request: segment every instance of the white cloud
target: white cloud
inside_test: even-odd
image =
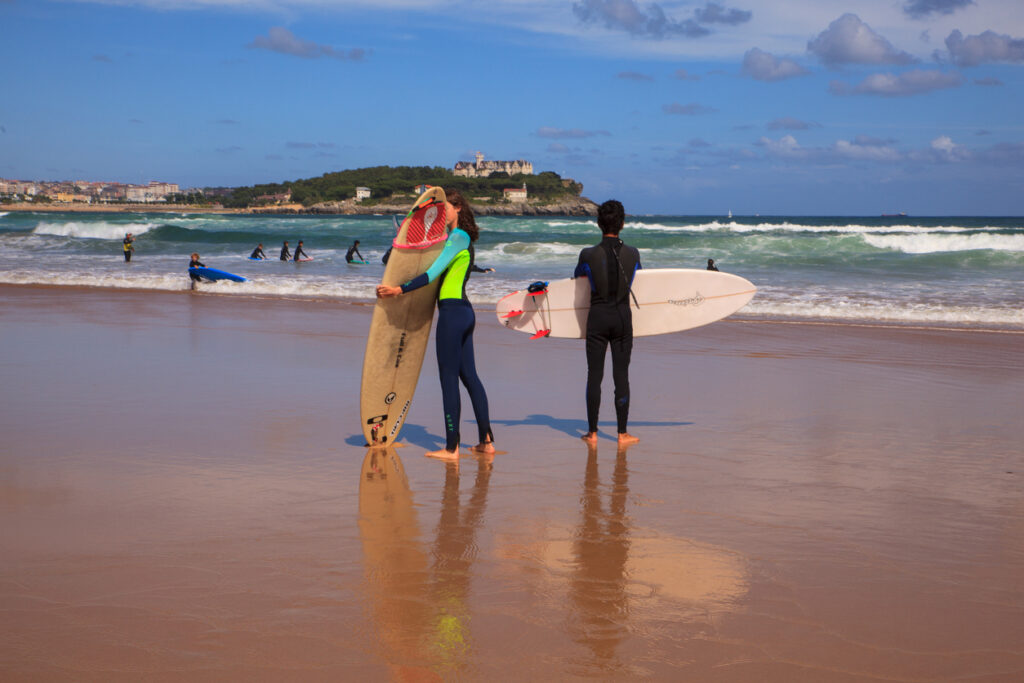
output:
[[[911,55],[898,50],[887,40],[875,32],[855,14],[847,13],[832,22],[828,28],[807,44],[807,49],[829,65],[852,64],[908,64],[918,60]]]
[[[360,61],[365,57],[366,51],[360,48],[354,48],[346,50],[301,39],[284,27],[270,27],[267,36],[258,36],[246,47],[271,51],[307,59],[316,59],[322,57],[327,57],[342,60]]]
[[[917,19],[922,19],[935,14],[943,14],[948,15],[958,10],[974,4],[973,0],[909,0],[903,7],[905,13],[910,16]]]
[[[786,58],[778,58],[756,47],[747,51],[743,59],[742,70],[744,74],[756,80],[774,82],[808,74],[809,72],[794,61]]]
[[[980,34],[964,37],[959,30],[954,30],[945,40],[946,47],[955,63],[962,66],[976,66],[983,63],[999,62],[1016,63],[1024,63],[1024,39],[1017,39],[988,30]]]
[[[898,74],[882,73],[869,75],[860,83],[852,87],[847,83],[833,80],[830,85],[830,92],[839,95],[874,95],[888,97],[908,96],[922,94],[936,90],[957,87],[963,84],[964,79],[961,73],[918,69]]]

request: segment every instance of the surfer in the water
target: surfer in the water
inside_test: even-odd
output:
[[[608,200],[598,208],[598,224],[603,236],[601,243],[582,250],[573,277],[588,277],[591,288],[591,300],[586,330],[587,383],[586,392],[588,432],[581,438],[592,445],[597,443],[598,418],[606,351],[611,346],[614,394],[619,444],[631,444],[640,440],[628,433],[629,391],[628,367],[630,362],[633,338],[632,317],[630,305],[631,285],[636,272],[641,268],[638,250],[623,243],[618,236],[624,224],[624,207],[617,200]]]
[[[259,243],[258,245],[251,254],[249,258],[261,260],[268,259],[263,249],[262,243]]]
[[[123,250],[125,262],[130,262],[134,251],[134,238],[132,233],[127,233],[123,241]]]
[[[707,266],[706,270],[711,271],[719,271],[719,270],[715,264],[714,260],[709,258],[707,261]]]
[[[364,258],[358,250],[359,240],[355,240],[351,247],[348,250],[345,257],[347,263],[351,263],[355,260],[355,256],[358,256],[359,261],[365,262]]]
[[[441,277],[438,299],[438,317],[436,331],[436,346],[443,402],[446,442],[444,449],[428,452],[428,456],[450,459],[458,459],[461,402],[459,383],[460,378],[468,391],[478,426],[479,444],[471,449],[477,453],[494,453],[493,434],[490,425],[486,392],[476,372],[473,345],[475,314],[464,290],[472,269],[474,258],[473,243],[480,233],[470,206],[457,190],[446,190],[447,225],[451,230],[443,250],[426,272],[399,286],[378,285],[377,296],[383,298],[394,297],[419,288]]]
[[[290,260],[291,256],[290,250],[287,241],[284,241],[280,254],[280,260],[285,261]]]
[[[194,251],[191,255],[191,260],[188,268],[205,267],[205,264],[199,261],[199,254]],[[189,273],[191,281],[191,289],[196,289],[197,283],[201,282],[200,276],[190,271]]]
[[[309,257],[303,249],[303,241],[299,240],[296,247],[293,260],[295,261],[299,261],[303,259],[309,259]]]

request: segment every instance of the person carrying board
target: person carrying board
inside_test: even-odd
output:
[[[460,378],[468,391],[478,427],[479,444],[471,450],[483,454],[494,454],[494,439],[489,420],[489,411],[486,392],[476,372],[473,345],[473,333],[475,326],[475,313],[466,295],[466,284],[470,276],[474,260],[473,242],[479,237],[479,230],[469,204],[457,189],[446,190],[446,221],[450,232],[443,249],[428,270],[400,286],[378,285],[377,296],[382,298],[395,297],[422,287],[439,278],[441,282],[438,298],[438,316],[435,337],[442,394],[446,441],[444,449],[429,452],[425,455],[451,460],[459,458],[461,401],[459,385]]]
[[[255,249],[254,249],[249,258],[253,260],[263,260],[268,259],[263,249],[262,243],[259,243]]]
[[[310,258],[303,248],[303,241],[299,240],[296,247],[293,258],[295,262],[306,260],[310,260]]]
[[[291,253],[289,248],[288,241],[284,241],[281,249],[280,256],[280,261],[288,261],[291,257]]]
[[[597,444],[598,418],[606,351],[611,347],[613,381],[619,445],[637,443],[638,438],[629,434],[627,428],[629,405],[629,381],[628,372],[633,341],[632,312],[630,307],[631,285],[636,272],[641,266],[638,249],[624,244],[619,235],[624,223],[624,206],[616,200],[608,200],[598,208],[598,226],[603,234],[600,244],[582,249],[573,277],[586,277],[590,280],[591,296],[586,332],[587,383],[586,392],[588,432],[581,438],[589,444]]]

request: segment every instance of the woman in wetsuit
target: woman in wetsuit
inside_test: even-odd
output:
[[[464,290],[474,262],[474,243],[480,233],[470,206],[457,190],[447,190],[446,216],[450,233],[442,251],[426,272],[399,286],[379,285],[376,294],[383,298],[401,295],[441,278],[438,300],[438,317],[435,340],[442,393],[446,440],[445,449],[427,453],[428,456],[450,459],[458,458],[461,400],[459,386],[460,379],[468,391],[478,426],[479,443],[472,450],[478,453],[494,453],[493,435],[490,425],[486,392],[476,372],[473,345],[475,314]]]

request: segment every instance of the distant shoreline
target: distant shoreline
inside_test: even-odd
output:
[[[79,213],[176,213],[242,215],[352,215],[405,214],[412,204],[411,198],[408,202],[370,205],[360,205],[351,200],[321,203],[308,207],[297,204],[275,206],[240,208],[231,208],[174,204],[117,204],[105,205],[83,204],[38,204],[30,203],[0,204],[0,212]],[[596,216],[597,204],[583,196],[545,204],[522,203],[492,205],[480,203],[471,204],[476,215],[549,216]]]

